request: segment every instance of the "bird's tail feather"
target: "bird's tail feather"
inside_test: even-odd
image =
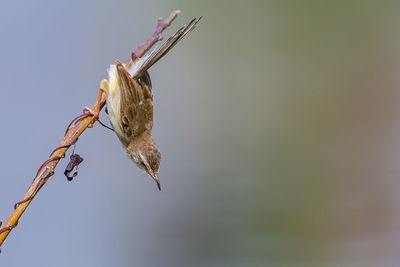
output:
[[[175,34],[167,39],[164,43],[148,52],[140,58],[134,63],[129,71],[130,75],[135,79],[143,75],[144,73],[167,53],[184,37],[195,28],[196,25],[202,17],[198,17],[200,18],[195,18],[191,20],[189,24],[184,26],[178,30]]]

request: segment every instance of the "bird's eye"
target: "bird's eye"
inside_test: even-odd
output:
[[[138,84],[141,86],[142,86],[142,82],[140,78],[138,79],[137,80]]]

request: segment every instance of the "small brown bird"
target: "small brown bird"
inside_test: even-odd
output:
[[[153,124],[153,100],[151,80],[147,70],[166,54],[170,49],[188,33],[193,29],[201,18],[194,18],[188,25],[183,27],[162,44],[138,58],[132,53],[132,61],[128,64],[123,64],[117,61],[109,67],[108,71],[109,79],[101,82],[100,89],[106,93],[106,100],[108,112],[112,126],[128,155],[140,168],[145,170],[153,179],[156,183],[160,191],[161,189],[158,177],[158,172],[161,159],[161,155],[157,146],[153,139],[151,132]],[[85,108],[90,112],[94,115],[94,120],[98,119],[98,112]]]

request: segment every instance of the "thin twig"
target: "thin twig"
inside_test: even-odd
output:
[[[3,228],[0,229],[0,248],[13,228],[17,226],[20,218],[38,192],[47,181],[54,173],[54,170],[60,160],[64,157],[65,153],[69,148],[72,145],[76,143],[79,137],[88,127],[91,123],[93,118],[91,114],[85,113],[84,114],[77,116],[68,126],[63,140],[56,149],[54,149],[49,158],[40,166],[35,178],[20,202],[16,203],[15,208],[13,212],[5,224]],[[180,12],[179,10],[172,12],[165,22],[162,18],[158,18],[157,28],[151,37],[133,53],[136,57],[140,57],[158,41],[162,39],[162,33],[165,28],[167,28]],[[100,110],[105,106],[106,95],[103,93],[100,100],[101,101]],[[93,109],[97,106],[98,102],[93,105]],[[132,58],[128,62],[132,63]]]
[[[155,43],[163,39],[162,32],[171,24],[181,11],[180,10],[176,10],[172,12],[166,20],[160,17],[157,21],[157,25],[156,29],[150,38],[143,44],[137,48],[135,52],[133,52],[131,58],[125,63],[128,65],[132,64],[132,58],[139,58],[145,54]]]

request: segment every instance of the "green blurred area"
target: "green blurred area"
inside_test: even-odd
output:
[[[395,136],[399,129],[397,116],[399,43],[398,18],[399,6],[398,2],[357,1],[216,1],[191,5],[190,11],[203,10],[204,20],[196,33],[202,36],[197,40],[200,53],[195,68],[200,70],[205,83],[194,85],[196,94],[207,109],[200,113],[203,120],[200,141],[205,144],[204,153],[198,179],[206,179],[210,189],[199,197],[193,209],[193,238],[208,237],[201,248],[204,254],[239,262],[238,266],[266,266],[267,262],[274,266],[328,266],[382,266],[397,259],[395,243],[399,240],[397,233],[396,190],[398,147]],[[199,209],[206,220],[197,220]]]

